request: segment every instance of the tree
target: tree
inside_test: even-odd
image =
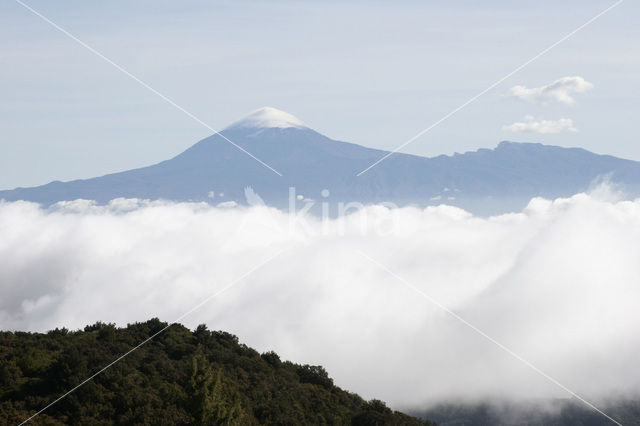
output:
[[[245,412],[238,394],[233,388],[225,383],[222,372],[212,367],[200,351],[193,357],[191,381],[192,397],[192,405],[194,416],[201,425],[232,426],[246,424],[242,421],[248,417]]]
[[[313,366],[307,364],[300,366],[298,366],[297,371],[299,377],[302,383],[309,383],[321,386],[328,389],[333,386],[333,380],[329,376],[326,370],[321,366]]]

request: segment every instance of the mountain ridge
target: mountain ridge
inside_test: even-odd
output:
[[[294,186],[296,195],[334,203],[343,202],[377,203],[390,202],[400,206],[409,204],[424,206],[445,203],[457,206],[478,214],[492,214],[521,210],[532,197],[558,198],[588,190],[595,180],[608,176],[615,182],[622,184],[629,196],[640,196],[640,162],[592,153],[581,148],[565,148],[537,143],[500,142],[494,150],[485,148],[448,156],[426,157],[396,152],[360,176],[356,175],[387,154],[385,151],[329,138],[302,124],[296,117],[273,108],[262,108],[215,134],[201,140],[172,158],[150,166],[109,174],[99,177],[62,182],[56,181],[37,187],[0,191],[0,198],[7,201],[24,200],[38,202],[46,206],[61,201],[82,198],[104,203],[119,197],[204,202],[216,205],[222,202],[245,204],[244,189],[249,186],[269,205],[281,208],[289,207],[289,188]],[[281,177],[238,148],[243,149],[280,172]]]

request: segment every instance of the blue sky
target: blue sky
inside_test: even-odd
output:
[[[286,110],[327,136],[378,148],[393,149],[610,5],[614,1],[524,2],[416,2],[322,2],[306,1],[246,2],[179,2],[157,1],[67,2],[63,5],[31,0],[27,3],[218,130],[254,109],[267,105]],[[12,0],[0,4],[0,189],[87,177],[148,165],[174,156],[211,132],[41,20]],[[628,0],[405,148],[404,152],[430,156],[493,147],[501,140],[532,141],[565,146],[578,146],[597,152],[640,160],[640,150],[634,126],[640,113],[640,6]],[[581,76],[594,87],[573,96],[575,103],[529,103],[506,95],[513,86],[541,87],[566,76]],[[533,116],[532,121],[570,119],[577,130],[553,133],[513,132],[502,127],[526,121],[524,116]]]

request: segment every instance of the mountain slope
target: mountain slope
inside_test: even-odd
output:
[[[118,197],[204,201],[215,203],[227,201],[245,202],[244,188],[250,186],[269,204],[281,207],[288,206],[289,187],[295,187],[298,195],[322,201],[321,191],[327,188],[330,192],[328,199],[331,203],[356,201],[365,203],[389,201],[401,205],[412,203],[422,205],[446,203],[461,206],[480,213],[487,213],[519,209],[533,196],[553,197],[568,196],[586,190],[595,179],[607,176],[624,185],[630,196],[640,195],[640,163],[592,153],[578,148],[563,148],[538,144],[502,142],[493,150],[483,149],[473,152],[430,158],[398,153],[394,154],[362,175],[356,175],[388,152],[330,139],[309,128],[301,121],[287,113],[270,108],[262,108],[217,134],[202,140],[174,158],[151,166],[90,179],[67,182],[55,182],[39,187],[0,191],[0,197],[9,200],[30,200],[48,205],[61,200],[90,199],[103,203]],[[281,173],[280,177],[228,141],[238,145]]]
[[[410,425],[431,424],[389,409],[380,400],[367,402],[358,396],[338,388],[322,367],[296,364],[281,360],[275,352],[260,353],[238,342],[237,337],[225,332],[212,332],[200,325],[194,332],[178,324],[174,325],[36,417],[33,423],[52,425],[74,424],[235,425],[277,424],[286,425],[310,424],[341,425]],[[84,331],[55,330],[48,333],[0,332],[0,424],[18,424],[142,341],[166,327],[166,323],[155,319],[121,328],[101,323],[85,327]]]

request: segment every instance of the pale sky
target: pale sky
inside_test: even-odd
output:
[[[615,2],[609,1],[526,2],[522,1],[380,2],[277,1],[273,2],[230,1],[220,2],[121,1],[101,2],[69,1],[62,5],[40,0],[25,0],[32,7],[218,130],[257,108],[268,105],[285,110],[328,137],[383,149],[395,148]],[[0,3],[0,189],[88,177],[144,166],[170,158],[212,132],[11,0]],[[640,109],[640,5],[627,0],[405,148],[404,152],[429,156],[494,147],[502,140],[527,141],[578,147],[640,161],[640,148],[635,128]],[[546,86],[563,77],[581,77],[586,83],[576,92],[542,90]]]

